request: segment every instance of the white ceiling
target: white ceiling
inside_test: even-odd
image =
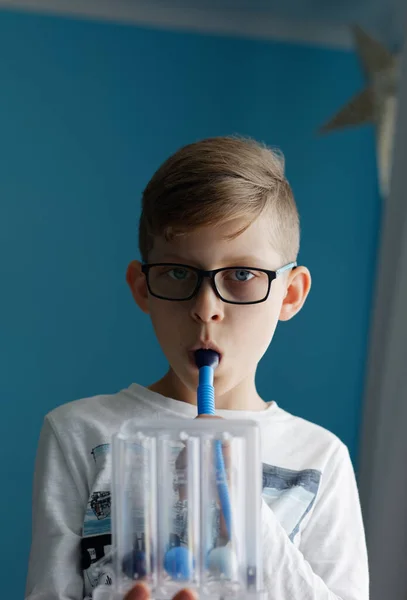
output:
[[[259,0],[0,0],[0,7],[24,9],[61,14],[68,14],[86,17],[143,23],[170,28],[178,28],[260,37],[294,40],[334,46],[350,47],[352,43],[348,27],[356,22],[394,50],[399,48],[403,39],[407,16],[407,0],[340,0],[333,2],[329,0]]]
[[[407,0],[278,0],[155,0],[155,4],[159,7],[164,8],[168,7],[190,9],[194,7],[202,10],[241,11],[248,16],[262,13],[265,18],[273,17],[290,22],[299,22],[307,25],[318,24],[322,27],[331,28],[336,28],[357,23],[370,31],[384,42],[391,46],[400,45],[407,23]],[[138,0],[125,0],[130,4],[137,4]]]

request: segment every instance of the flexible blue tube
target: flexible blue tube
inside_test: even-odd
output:
[[[197,399],[198,415],[215,415],[215,396],[213,384],[214,375],[214,371],[213,367],[206,365],[199,368],[199,384],[197,390]]]
[[[199,382],[197,390],[197,395],[198,415],[215,415],[215,393],[213,384],[214,374],[214,369],[219,365],[219,357],[217,353],[211,350],[199,350],[196,354],[196,363],[199,369]],[[222,449],[222,445],[220,441],[215,441],[215,448],[216,480],[220,504],[224,518],[229,539],[231,535],[231,507],[225,467]]]
[[[199,382],[197,390],[198,415],[215,415],[215,393],[213,384],[214,374],[214,369],[219,365],[219,356],[215,351],[201,349],[195,353],[196,363],[199,369]],[[221,441],[216,440],[215,446],[216,481],[219,499],[226,527],[229,540],[231,535],[231,507]],[[188,550],[180,546],[171,548],[166,554],[164,561],[164,568],[175,580],[188,580],[191,575],[191,568],[193,568],[193,560]]]

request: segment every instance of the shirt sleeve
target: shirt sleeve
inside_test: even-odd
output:
[[[26,587],[26,600],[82,600],[84,596],[83,577],[80,564],[80,546],[85,508],[76,483],[70,471],[57,436],[53,430],[50,418],[46,417],[41,431],[36,460],[33,491],[32,540]]]
[[[347,448],[341,443],[332,459],[332,465],[323,483],[311,516],[303,531],[298,549],[293,544],[272,511],[263,500],[262,507],[263,551],[264,582],[268,600],[360,600],[369,600],[369,577],[366,545],[358,492],[354,472]]]

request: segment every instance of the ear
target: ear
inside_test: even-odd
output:
[[[306,267],[300,266],[293,269],[289,274],[286,291],[283,301],[279,317],[279,320],[286,321],[290,319],[300,311],[305,302],[311,287],[311,276],[309,271]]]
[[[149,307],[148,298],[149,298],[146,278],[141,269],[142,265],[139,261],[132,261],[128,266],[126,274],[126,281],[130,288],[133,297],[140,309],[147,314],[149,313]]]

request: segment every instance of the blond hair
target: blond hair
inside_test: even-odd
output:
[[[295,261],[299,250],[299,217],[291,188],[284,174],[284,160],[281,153],[251,139],[228,136],[209,138],[184,146],[166,160],[155,173],[144,190],[142,200],[142,211],[139,226],[139,246],[142,259],[146,262],[156,236],[164,236],[168,241],[179,235],[188,233],[202,226],[213,226],[240,219],[246,224],[231,236],[236,237],[266,210],[270,217],[272,245],[286,262]]]

